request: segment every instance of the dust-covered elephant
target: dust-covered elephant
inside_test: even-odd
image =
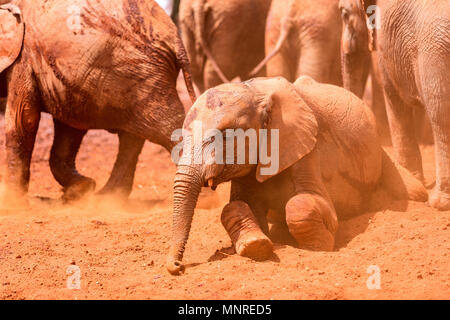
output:
[[[436,185],[430,196],[430,205],[438,209],[443,210],[450,210],[450,47],[450,2],[443,0],[405,0],[401,1],[387,0],[378,0],[377,4],[380,12],[380,28],[377,33],[377,46],[380,66],[387,105],[387,112],[390,125],[393,145],[398,162],[415,174],[418,178],[423,179],[422,160],[414,123],[416,113],[425,110],[430,120],[435,143],[436,161]]]
[[[201,92],[222,83],[226,83],[238,77],[244,80],[249,79],[249,73],[264,56],[265,23],[271,0],[183,0],[180,5],[179,22],[183,41],[186,47],[191,63],[194,82]]]
[[[124,0],[101,1],[97,0],[35,0],[31,1],[19,0],[0,6],[0,72],[6,73],[8,85],[8,97],[6,111],[6,145],[7,167],[4,179],[5,201],[13,201],[21,198],[27,191],[30,175],[30,162],[41,112],[49,113],[54,117],[55,134],[50,160],[51,170],[57,181],[63,186],[66,197],[71,198],[94,188],[96,182],[79,174],[75,168],[75,158],[83,137],[89,129],[104,129],[118,134],[120,142],[118,157],[110,179],[103,191],[119,191],[128,195],[131,190],[137,160],[146,139],[159,144],[170,151],[174,144],[171,140],[172,133],[184,123],[185,111],[176,91],[176,82],[179,71],[183,70],[187,86],[193,101],[195,97],[190,77],[188,58],[176,28],[170,19],[154,1]]]
[[[387,144],[391,141],[384,96],[384,90],[382,84],[382,78],[379,66],[377,49],[378,45],[377,34],[380,27],[380,13],[376,4],[377,0],[339,0],[339,6],[341,11],[343,23],[343,27],[341,47],[342,63],[343,83],[345,88],[351,91],[361,98],[364,96],[374,112],[376,119],[379,134]],[[418,140],[425,144],[429,144],[433,143],[433,139],[429,120],[422,107],[414,109],[414,118],[416,130],[415,134]]]
[[[337,0],[273,0],[271,6],[267,20],[266,33],[266,57],[251,73],[254,77],[265,65],[267,77],[282,76],[292,82],[296,80],[300,75],[307,75],[320,82],[341,85],[342,79],[340,61],[340,44],[342,24]]]
[[[426,202],[427,193],[421,182],[403,168],[392,162],[379,143],[372,113],[359,98],[343,88],[326,84],[320,84],[308,77],[301,77],[293,85],[283,78],[259,78],[242,83],[225,84],[206,91],[196,102],[187,115],[184,126],[183,154],[178,163],[174,185],[173,238],[167,266],[170,273],[177,274],[183,270],[182,259],[199,193],[202,187],[216,188],[221,183],[231,181],[231,202],[223,209],[222,222],[229,234],[238,253],[244,256],[259,259],[267,257],[272,251],[272,244],[268,236],[268,226],[267,215],[270,209],[273,222],[292,236],[300,247],[315,250],[332,250],[339,219],[351,217],[365,211],[372,200],[390,195],[397,199],[409,199]]]

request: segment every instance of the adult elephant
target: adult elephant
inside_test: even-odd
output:
[[[6,145],[7,169],[4,179],[6,200],[20,199],[27,191],[30,175],[30,162],[41,112],[49,113],[54,117],[55,134],[50,160],[51,170],[56,179],[63,187],[67,198],[72,198],[94,188],[96,182],[79,174],[75,168],[75,158],[83,137],[89,129],[104,129],[118,134],[120,142],[118,157],[109,180],[102,192],[119,192],[128,195],[131,190],[137,161],[145,140],[160,144],[168,150],[172,150],[171,134],[183,124],[185,113],[176,90],[176,82],[179,71],[183,70],[187,87],[194,102],[195,98],[188,68],[189,62],[181,40],[172,21],[154,1],[120,0],[103,1],[97,0],[57,0],[35,1],[19,0],[0,6],[0,73],[6,71],[8,82],[8,101],[6,111]]]
[[[183,0],[180,5],[179,22],[183,41],[186,47],[191,62],[193,78],[195,83],[201,92],[205,90],[238,77],[244,80],[249,78],[249,73],[264,56],[265,23],[271,0]]]
[[[378,10],[376,6],[377,0],[339,0],[339,6],[341,11],[343,22],[343,29],[341,47],[343,82],[345,88],[351,91],[361,98],[364,96],[371,107],[376,117],[378,132],[383,141],[387,143],[391,142],[388,120],[387,119],[386,108],[381,74],[378,61],[377,44],[377,30],[379,23],[377,19]],[[415,110],[414,115],[417,138],[423,143],[428,144],[433,144],[433,139],[428,117],[421,108]]]
[[[183,269],[181,261],[190,230],[195,206],[201,188],[207,186],[214,189],[221,183],[231,181],[231,202],[223,209],[222,220],[239,254],[257,259],[266,257],[272,250],[271,241],[264,235],[268,233],[267,215],[269,210],[274,211],[277,218],[275,222],[292,235],[300,247],[315,250],[332,250],[339,219],[346,218],[364,212],[372,199],[376,199],[380,192],[402,199],[426,201],[427,193],[422,184],[405,169],[394,164],[379,144],[372,113],[361,100],[345,89],[331,85],[318,83],[308,77],[301,77],[294,85],[283,78],[259,78],[242,83],[225,84],[209,90],[199,98],[189,112],[184,123],[185,137],[183,156],[178,164],[174,185],[173,238],[167,265],[170,274],[179,274]],[[271,150],[269,159],[264,156],[267,149]],[[263,130],[268,130],[268,139],[264,139]],[[241,128],[241,139],[235,139],[239,134]]]
[[[422,159],[416,135],[414,123],[414,114],[418,111],[424,110],[431,121],[431,125],[435,142],[436,158],[436,184],[428,202],[434,207],[441,210],[450,210],[450,73],[450,2],[442,0],[378,0],[378,5],[381,17],[381,23],[377,38],[379,54],[379,61],[387,103],[387,111],[395,154],[399,162],[418,177],[423,179]]]
[[[255,77],[266,65],[267,77],[282,76],[292,82],[296,80],[300,75],[307,75],[320,82],[341,85],[342,79],[340,61],[340,44],[342,25],[338,4],[336,0],[273,0],[267,20],[266,37],[266,58],[250,74]]]

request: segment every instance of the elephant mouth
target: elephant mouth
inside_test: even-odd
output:
[[[211,188],[212,191],[216,191],[216,190],[220,183],[216,178],[212,177],[207,177],[209,178],[205,179],[205,183],[204,183],[203,187],[207,188]]]
[[[214,191],[216,191],[216,190],[218,186],[218,185],[214,179],[212,178],[208,178],[210,179],[205,180],[204,187],[209,188],[210,188]]]
[[[205,167],[204,176],[204,184],[203,182],[204,187],[209,188],[210,188],[214,191],[217,189],[218,185],[219,185],[224,182],[223,177],[224,173],[226,170],[226,166],[222,165],[210,165]]]

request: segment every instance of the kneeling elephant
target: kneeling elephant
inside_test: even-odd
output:
[[[189,233],[197,198],[202,187],[208,186],[214,189],[221,183],[231,181],[231,201],[223,210],[222,221],[240,255],[261,259],[272,253],[272,244],[268,237],[268,212],[274,212],[275,222],[285,225],[299,247],[314,250],[332,251],[339,219],[347,218],[365,211],[371,200],[380,192],[392,195],[396,199],[427,201],[427,192],[421,183],[405,169],[392,162],[379,143],[375,127],[374,117],[361,100],[347,90],[332,85],[320,84],[308,77],[301,77],[293,85],[283,78],[260,78],[241,83],[225,84],[209,90],[200,97],[189,112],[184,123],[185,137],[183,156],[178,164],[174,185],[173,240],[167,266],[170,273],[177,274],[184,270],[181,261]],[[244,162],[238,160],[236,136],[223,138],[223,151],[217,149],[217,136],[210,133],[230,131],[241,129],[245,132],[256,131],[259,150],[270,150],[270,162],[261,151],[256,162],[251,162],[252,139],[245,140],[249,151]],[[200,123],[204,139],[200,141],[194,137]],[[217,158],[227,151],[226,164]],[[203,155],[202,162],[197,161],[199,153]],[[234,159],[228,153],[234,149]],[[271,144],[262,145],[264,141]]]

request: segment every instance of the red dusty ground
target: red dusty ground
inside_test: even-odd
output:
[[[158,146],[147,144],[140,158],[134,190],[128,203],[120,204],[111,199],[92,198],[72,206],[65,206],[58,200],[61,195],[60,188],[51,175],[48,164],[53,131],[51,119],[47,115],[42,120],[33,159],[29,209],[21,211],[0,211],[0,299],[259,299],[450,299],[450,212],[438,212],[420,203],[390,203],[381,211],[374,212],[340,223],[336,251],[329,253],[306,252],[289,246],[275,245],[275,255],[269,262],[254,262],[236,255],[230,247],[230,241],[220,222],[220,212],[228,196],[228,186],[221,187],[215,192],[205,190],[196,213],[184,260],[188,266],[186,274],[180,277],[172,277],[165,271],[164,264],[171,233],[171,189],[175,168],[167,152]],[[117,137],[102,131],[91,131],[86,138],[77,160],[79,169],[83,174],[95,178],[100,187],[105,183],[113,164],[117,150]],[[67,268],[72,265],[79,266],[81,273],[81,290],[67,290]],[[433,147],[423,147],[427,180],[433,181],[434,160]],[[380,290],[368,290],[367,283],[370,276],[367,272],[370,266],[378,266],[380,271]],[[4,120],[0,116],[0,171],[5,169]]]

